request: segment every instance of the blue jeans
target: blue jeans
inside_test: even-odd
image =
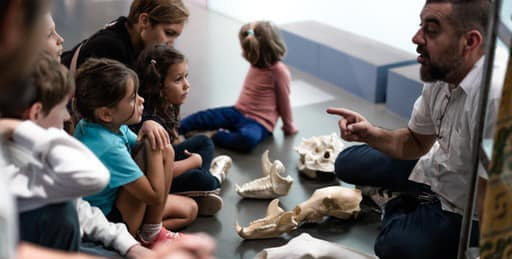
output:
[[[381,187],[395,191],[404,192],[405,194],[389,201],[386,205],[381,231],[378,236],[374,247],[376,255],[381,259],[402,258],[407,259],[456,258],[458,246],[462,216],[458,214],[442,210],[440,201],[437,199],[427,202],[418,199],[417,194],[421,192],[432,193],[429,186],[409,181],[408,178],[417,161],[418,160],[401,160],[393,159],[367,145],[351,146],[338,155],[335,165],[336,175],[343,181],[357,185]],[[470,242],[472,246],[478,245],[478,222],[474,221]]]
[[[184,134],[191,131],[216,130],[223,129],[225,130],[218,131],[212,138],[216,145],[226,148],[241,152],[249,152],[267,137],[272,134],[266,128],[254,120],[246,117],[233,106],[229,107],[221,107],[198,112],[188,116],[180,121],[180,126],[179,133]]]
[[[217,178],[210,174],[209,169],[215,153],[214,150],[214,145],[211,139],[203,135],[198,135],[190,138],[179,144],[174,145],[175,155],[175,162],[187,158],[184,152],[185,149],[192,153],[197,153],[201,155],[203,163],[201,167],[187,171],[173,179],[173,184],[172,182],[170,193],[192,192],[201,191],[211,191],[220,187],[220,184]]]
[[[36,244],[44,247],[68,251],[78,251],[80,243],[80,229],[75,202],[70,202],[61,203],[48,205],[40,208],[25,212],[19,214],[19,218],[20,240]]]
[[[99,243],[90,241],[85,239],[80,245],[80,252],[92,255],[108,258],[125,258],[112,248],[108,248],[103,245]]]

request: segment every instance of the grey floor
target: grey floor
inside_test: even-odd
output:
[[[217,258],[253,258],[261,249],[283,245],[290,239],[305,231],[315,237],[342,244],[369,254],[373,254],[373,243],[379,228],[379,215],[365,210],[359,219],[345,221],[334,219],[327,219],[319,224],[307,224],[281,238],[245,241],[236,234],[234,227],[236,221],[245,226],[251,221],[264,216],[268,201],[262,200],[243,200],[235,193],[234,186],[261,176],[260,156],[266,149],[270,149],[270,160],[279,159],[286,166],[286,170],[295,180],[290,193],[280,199],[281,205],[284,209],[291,209],[299,203],[309,198],[315,189],[326,186],[344,184],[335,180],[325,181],[313,181],[300,176],[296,168],[298,155],[293,148],[299,144],[301,139],[338,132],[337,117],[325,114],[326,107],[346,107],[358,111],[376,125],[386,128],[395,128],[406,126],[406,120],[390,112],[382,104],[376,105],[354,96],[338,87],[290,67],[292,74],[293,110],[295,122],[300,131],[296,136],[284,137],[278,123],[273,136],[262,143],[251,154],[239,154],[218,148],[216,153],[230,155],[235,162],[223,187],[222,194],[224,201],[224,208],[215,217],[201,217],[183,232],[207,232],[217,240]],[[190,77],[192,88],[187,102],[182,108],[183,116],[202,109],[234,104],[241,88],[248,65],[241,56],[237,38],[237,33],[241,23],[186,2],[191,11],[191,16],[183,34],[178,40],[176,47],[186,54],[189,61]],[[65,49],[69,49],[82,39],[91,34],[107,22],[128,13],[130,0],[93,1],[55,0],[53,9],[57,29],[65,39]],[[347,146],[355,143],[346,143]]]

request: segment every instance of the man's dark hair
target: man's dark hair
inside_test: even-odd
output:
[[[471,30],[475,29],[479,31],[484,39],[486,38],[487,34],[487,30],[490,8],[490,0],[426,0],[426,4],[441,3],[447,3],[452,4],[453,8],[453,12],[450,20],[454,26],[455,29],[458,34],[461,35]]]

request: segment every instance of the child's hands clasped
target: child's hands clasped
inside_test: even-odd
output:
[[[184,150],[184,154],[188,156],[188,158],[187,159],[191,161],[191,163],[193,166],[193,168],[198,168],[202,166],[202,158],[200,154],[196,153],[192,153],[187,150]]]
[[[161,125],[156,122],[151,120],[146,120],[143,124],[140,130],[137,138],[137,142],[140,142],[145,136],[149,141],[153,150],[162,150],[166,145],[170,144],[170,140],[169,136],[167,132]]]

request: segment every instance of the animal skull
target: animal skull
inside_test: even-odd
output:
[[[296,149],[300,157],[298,164],[299,171],[310,178],[317,178],[317,172],[334,173],[334,163],[337,156],[340,153],[344,146],[340,138],[335,132],[331,134],[318,137],[314,137],[307,139],[303,139],[300,145]]]
[[[298,224],[293,217],[293,211],[284,212],[284,210],[279,207],[279,199],[273,199],[270,203],[267,209],[266,217],[250,222],[249,227],[242,228],[237,222],[235,227],[237,232],[239,236],[245,239],[262,239],[279,237],[281,234],[286,233],[296,228]]]
[[[341,219],[348,219],[352,217],[357,218],[360,211],[360,207],[359,205],[362,199],[362,195],[360,189],[353,189],[340,186],[332,186],[318,189],[314,192],[311,198],[301,203],[293,209],[295,217],[298,222],[320,222],[325,216],[329,216]]]
[[[285,177],[281,175],[286,171],[284,165],[278,159],[271,163],[268,156],[268,150],[266,150],[262,156],[263,177],[254,180],[244,184],[241,187],[235,184],[235,190],[240,196],[248,198],[269,199],[287,195],[294,180],[289,175]]]
[[[279,200],[275,199],[269,204],[266,215],[264,218],[251,222],[248,227],[242,228],[237,222],[236,230],[240,237],[247,239],[253,239],[274,238],[295,229],[303,222],[319,222],[326,216],[330,216],[342,219],[357,218],[360,209],[359,205],[362,199],[361,191],[357,189],[352,189],[339,186],[332,186],[318,189],[314,192],[311,198],[299,204],[291,211],[284,211],[278,206]]]

